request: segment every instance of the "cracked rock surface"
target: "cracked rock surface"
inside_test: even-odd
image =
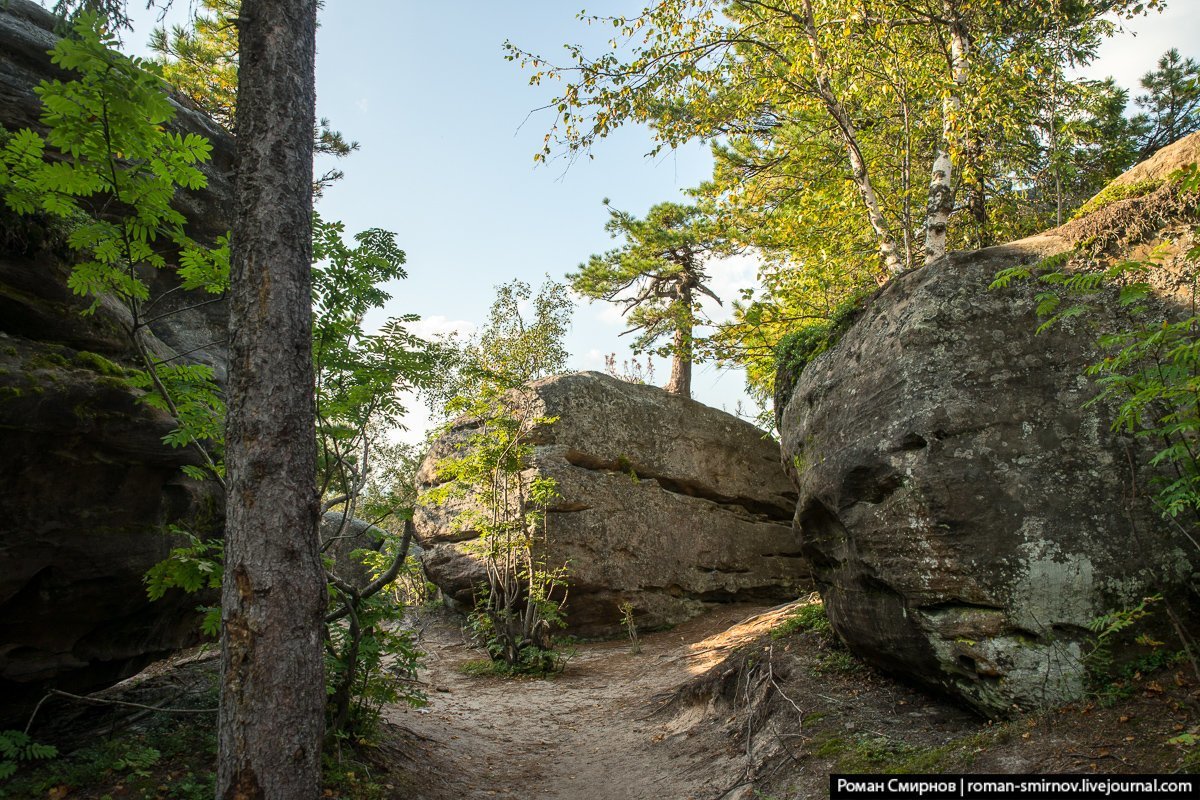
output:
[[[795,523],[833,627],[858,655],[891,672],[951,694],[990,716],[1063,704],[1085,691],[1086,655],[1095,646],[1089,623],[1110,611],[1132,607],[1147,595],[1163,592],[1185,609],[1200,561],[1195,550],[1155,511],[1144,490],[1152,476],[1130,464],[1147,464],[1152,453],[1143,441],[1111,431],[1112,407],[1086,405],[1098,389],[1082,372],[1099,358],[1095,345],[1101,327],[1116,325],[1112,314],[1064,323],[1038,335],[1033,286],[988,291],[996,271],[1067,249],[1067,243],[1051,235],[972,253],[956,254],[896,279],[876,295],[839,342],[802,369],[780,423],[784,461],[799,492]],[[1173,642],[1166,614],[1160,606],[1151,621]]]
[[[717,602],[791,599],[808,587],[808,569],[790,525],[796,497],[778,461],[778,447],[764,432],[733,416],[651,386],[631,384],[593,371],[559,376],[530,384],[520,401],[537,417],[558,417],[557,421],[530,432],[535,454],[522,478],[528,481],[539,475],[556,479],[561,497],[548,513],[547,564],[568,564],[567,630],[582,637],[620,633],[622,602],[633,603],[638,626],[647,629],[678,624]],[[472,551],[478,535],[455,524],[460,508],[422,505],[414,518],[430,579],[457,602],[470,605],[476,586],[484,579],[482,563]],[[463,446],[475,423],[462,418],[433,446],[417,477],[422,490],[438,485],[437,463]]]

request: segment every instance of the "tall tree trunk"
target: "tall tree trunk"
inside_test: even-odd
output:
[[[691,398],[692,360],[693,346],[692,342],[693,330],[695,322],[692,307],[693,298],[691,289],[685,288],[680,291],[680,298],[676,301],[682,305],[682,312],[676,324],[673,341],[673,352],[671,376],[665,388],[666,392]]]
[[[681,329],[677,329],[674,335],[674,344],[677,349],[673,356],[672,363],[672,369],[669,381],[665,387],[666,392],[690,398],[691,394],[692,362],[690,356],[678,349],[686,347],[687,337]]]
[[[946,256],[947,229],[953,206],[953,162],[952,151],[962,107],[962,95],[967,85],[969,45],[965,27],[959,15],[955,0],[943,0],[943,12],[948,19],[951,51],[950,64],[952,83],[943,100],[943,131],[931,172],[926,227],[925,263],[928,264]]]
[[[848,113],[832,89],[828,66],[818,36],[811,0],[802,0],[805,32],[812,51],[817,93],[827,111],[834,119],[846,148],[853,180],[858,189],[868,215],[868,220],[876,236],[881,257],[889,274],[896,274],[904,270],[904,265],[878,199],[859,143],[856,129]]]
[[[315,798],[319,796],[325,697],[321,630],[326,588],[318,554],[313,379],[311,351],[311,213],[313,130],[315,111],[315,33],[317,0],[243,0],[239,22],[238,166],[236,175],[230,301],[230,374],[227,431],[228,499],[222,608],[222,678],[217,796],[226,800],[249,798]]]

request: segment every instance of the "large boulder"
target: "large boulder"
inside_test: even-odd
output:
[[[783,460],[800,495],[794,522],[834,628],[857,654],[888,670],[951,693],[990,716],[1058,704],[1081,696],[1095,639],[1088,625],[1107,612],[1134,607],[1146,596],[1163,592],[1182,620],[1200,562],[1196,548],[1164,521],[1147,499],[1149,445],[1112,429],[1112,406],[1088,404],[1098,387],[1082,373],[1098,359],[1097,336],[1122,324],[1114,310],[1070,320],[1039,335],[1034,286],[988,291],[997,271],[1066,251],[1077,243],[1071,228],[1001,247],[952,256],[900,277],[876,294],[838,342],[794,375],[779,376],[795,386],[780,414]],[[1175,239],[1175,254],[1186,251],[1190,241],[1178,225],[1159,239]],[[1166,629],[1171,611],[1159,605],[1153,617]],[[1137,199],[1125,211],[1137,215]]]
[[[10,130],[29,128],[42,132],[41,102],[34,90],[43,80],[69,80],[73,74],[51,63],[48,54],[59,38],[57,33],[65,23],[31,0],[5,0],[0,6],[0,125]],[[200,167],[209,182],[205,188],[181,194],[176,198],[176,205],[189,220],[189,231],[197,240],[207,241],[229,230],[228,219],[236,154],[235,142],[230,133],[198,109],[185,97],[177,93],[172,95],[176,116],[169,126],[180,133],[192,133],[206,137],[212,146],[210,161]]]
[[[523,478],[553,477],[561,497],[548,512],[546,558],[549,565],[567,565],[569,590],[567,621],[570,632],[586,636],[619,633],[622,603],[632,603],[639,626],[653,628],[682,622],[716,602],[790,599],[808,585],[808,569],[789,525],[796,496],[778,464],[778,447],[763,432],[736,417],[651,386],[633,384],[589,371],[534,382],[511,401],[531,417],[552,417],[558,420],[530,432],[535,451]],[[458,525],[459,506],[422,505],[414,518],[428,576],[451,598],[468,606],[484,576],[482,563],[471,550],[477,534]],[[465,445],[477,421],[463,418],[433,445],[418,474],[419,489],[427,490],[440,484],[439,464]]]
[[[84,692],[129,676],[154,659],[199,640],[198,597],[173,592],[156,603],[148,599],[143,575],[186,539],[166,533],[171,525],[185,526],[200,537],[221,536],[225,498],[216,487],[184,478],[181,467],[200,463],[193,450],[168,448],[161,439],[174,428],[171,418],[139,401],[140,393],[126,382],[126,370],[139,366],[127,336],[129,315],[118,303],[106,301],[89,317],[79,313],[87,306],[66,287],[67,270],[43,222],[0,210],[0,427],[4,444],[0,458],[0,719],[9,719],[41,696],[47,686]],[[13,0],[0,6],[0,124],[9,129],[38,125],[38,100],[31,89],[42,79],[62,77],[45,52],[53,46],[55,18],[31,2]],[[147,276],[154,297],[162,297],[145,343],[157,356],[210,364],[221,381],[226,367],[226,308],[223,302],[202,304],[211,298],[179,290],[169,270]],[[233,139],[197,113],[180,108],[179,127],[211,138],[218,161],[210,166],[210,189],[180,198],[199,237],[225,229]]]

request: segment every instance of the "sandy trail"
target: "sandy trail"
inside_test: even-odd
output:
[[[408,733],[400,750],[418,748],[413,770],[423,775],[421,796],[434,800],[445,798],[545,798],[552,800],[674,800],[718,798],[739,781],[740,749],[732,744],[727,753],[698,753],[672,744],[687,734],[670,715],[652,715],[655,697],[702,673],[738,646],[754,640],[780,621],[786,610],[736,604],[718,609],[669,631],[642,636],[642,651],[634,655],[627,640],[581,645],[563,674],[546,680],[481,678],[464,675],[458,666],[481,655],[467,644],[450,616],[439,615],[427,621],[420,646],[429,654],[422,677],[429,685],[429,704],[425,709],[389,708],[387,720]],[[719,769],[722,760],[728,760],[728,770]]]

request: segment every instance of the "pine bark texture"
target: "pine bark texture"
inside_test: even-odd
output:
[[[237,124],[238,165],[235,192],[230,310],[230,375],[227,432],[228,497],[222,613],[222,676],[217,797],[227,800],[250,798],[316,798],[320,791],[320,762],[325,700],[322,655],[324,579],[318,554],[313,383],[311,352],[311,206],[315,71],[316,0],[244,0],[239,21],[240,67]]]
[[[691,394],[692,363],[690,355],[690,331],[686,333],[681,328],[676,331],[674,338],[675,351],[672,360],[672,369],[669,381],[665,388],[668,393],[690,398]]]

